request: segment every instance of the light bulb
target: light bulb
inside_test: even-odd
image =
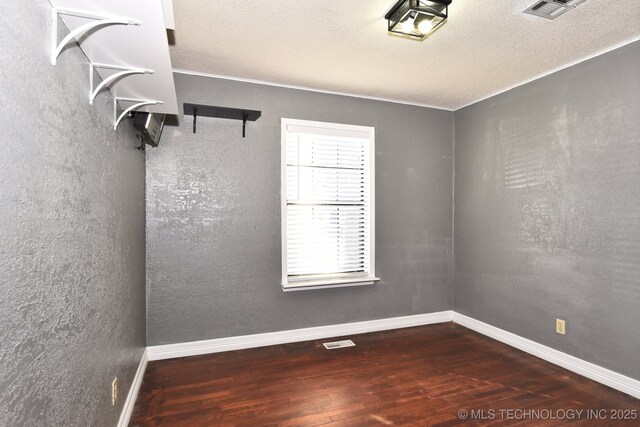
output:
[[[414,20],[410,19],[408,19],[401,24],[402,31],[405,33],[412,33],[414,30]]]
[[[429,20],[425,19],[418,24],[418,29],[422,34],[426,34],[430,32],[432,30],[433,26],[432,22]]]
[[[417,12],[413,11],[411,11],[407,20],[404,21],[401,25],[402,31],[405,33],[410,34],[414,32],[415,30],[415,21],[417,16]]]

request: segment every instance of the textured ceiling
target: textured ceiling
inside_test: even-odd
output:
[[[455,109],[606,49],[640,38],[640,0],[589,0],[553,21],[521,13],[535,0],[454,0],[449,10],[449,21],[423,42],[388,35],[384,15],[395,0],[174,0],[176,26],[175,41],[171,49],[173,68],[392,100],[451,109]]]

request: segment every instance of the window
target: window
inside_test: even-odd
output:
[[[370,284],[380,279],[375,278],[374,228],[374,128],[338,124],[282,119],[282,235],[283,257],[282,287],[285,291]]]

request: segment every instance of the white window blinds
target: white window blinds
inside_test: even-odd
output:
[[[314,123],[295,121],[283,119],[283,181],[283,191],[283,200],[283,233],[283,268],[283,286],[305,281],[313,281],[318,284],[325,284],[329,282],[347,282],[356,278],[369,278],[373,275],[372,214],[372,168],[373,130],[369,128]]]

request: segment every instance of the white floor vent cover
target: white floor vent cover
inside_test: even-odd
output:
[[[332,349],[350,347],[356,346],[354,342],[350,340],[344,340],[340,341],[324,343],[323,342],[323,346],[327,349]]]

